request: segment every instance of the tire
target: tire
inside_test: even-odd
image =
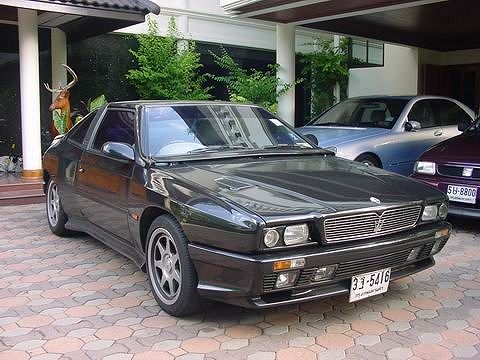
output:
[[[50,229],[55,235],[63,237],[71,233],[65,227],[68,218],[63,208],[58,191],[57,184],[51,179],[47,183],[46,206],[47,218]]]
[[[205,300],[200,297],[197,290],[198,281],[195,269],[188,252],[188,241],[179,224],[171,215],[163,215],[154,220],[149,229],[147,237],[148,240],[146,248],[146,269],[153,295],[161,308],[170,315],[179,317],[193,314],[199,312],[205,304]]]
[[[367,154],[363,154],[365,155],[360,155],[357,159],[356,157],[355,161],[365,164],[363,165],[371,166],[379,168],[382,168],[382,166],[380,162],[375,156]]]

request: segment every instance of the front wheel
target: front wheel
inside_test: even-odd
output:
[[[68,235],[69,231],[64,227],[68,219],[66,214],[62,206],[60,198],[57,184],[51,179],[50,179],[47,186],[46,203],[46,207],[48,223],[51,230],[53,234],[60,236],[64,236]]]
[[[202,307],[204,302],[200,297],[197,290],[197,279],[196,272],[188,252],[188,242],[180,226],[175,219],[168,215],[163,215],[154,220],[149,229],[146,256],[146,267],[148,276],[153,294],[156,300],[162,309],[169,314],[175,316],[185,316],[198,312]]]
[[[361,163],[362,163],[365,165],[380,168],[382,168],[382,166],[379,160],[374,156],[367,154],[363,154],[365,155],[360,155],[359,157],[354,160]]]

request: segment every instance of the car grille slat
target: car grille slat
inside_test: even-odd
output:
[[[390,233],[398,232],[415,226],[419,218],[422,207],[419,205],[384,210],[382,214],[374,212],[336,217],[327,218],[324,222],[324,236],[325,242],[330,243],[352,240],[362,239],[384,235]]]
[[[477,168],[469,166],[449,165],[438,165],[437,170],[440,175],[451,177],[466,178],[471,178],[476,179],[480,178],[480,168]],[[465,167],[468,168],[473,168],[473,170],[472,175],[468,177],[464,177],[463,174],[463,170]]]

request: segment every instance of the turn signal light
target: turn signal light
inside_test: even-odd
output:
[[[297,259],[293,259],[277,261],[273,263],[273,270],[276,271],[286,270],[302,268],[305,266],[305,259],[303,258],[299,258]]]

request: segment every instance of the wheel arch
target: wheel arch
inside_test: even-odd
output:
[[[139,227],[141,245],[144,252],[146,251],[147,235],[150,227],[153,221],[157,218],[163,215],[172,215],[171,213],[159,207],[153,206],[148,206],[143,212],[140,218]]]
[[[357,160],[364,156],[370,156],[374,158],[378,161],[378,163],[383,170],[384,166],[383,163],[380,157],[376,154],[372,152],[366,151],[368,152],[364,152],[357,156],[354,161],[359,161]]]

